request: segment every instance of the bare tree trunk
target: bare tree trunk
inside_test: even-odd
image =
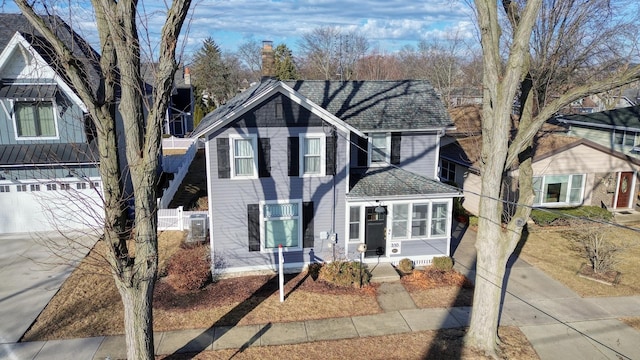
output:
[[[100,172],[103,182],[103,197],[105,214],[104,235],[110,250],[106,256],[124,306],[127,355],[128,359],[154,359],[152,300],[158,265],[157,234],[157,183],[162,123],[167,109],[177,65],[175,58],[177,40],[191,2],[190,0],[174,0],[167,10],[166,20],[161,33],[158,63],[151,102],[145,104],[145,88],[141,75],[140,45],[137,25],[137,0],[92,0],[103,54],[99,61],[101,84],[89,84],[86,69],[84,62],[75,58],[65,42],[59,39],[27,1],[17,0],[16,3],[32,24],[52,44],[51,55],[70,80],[88,109],[96,128],[100,159]],[[126,229],[126,212],[125,185],[127,173],[131,178],[135,203],[135,216],[132,233]],[[115,108],[116,78],[120,89],[119,113],[124,131],[119,132]],[[128,173],[121,168],[119,147],[124,146],[128,165]],[[145,109],[148,113],[145,120]]]

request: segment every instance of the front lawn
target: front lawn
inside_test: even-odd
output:
[[[638,272],[638,264],[640,260],[640,246],[634,246],[624,251],[620,256],[621,263],[615,268],[621,273],[620,281],[617,285],[611,286],[577,276],[582,264],[589,262],[581,254],[575,242],[571,240],[578,232],[583,233],[588,225],[583,224],[579,227],[543,228],[528,234],[520,255],[522,259],[544,271],[552,277],[569,287],[583,297],[610,296],[621,296],[640,295],[640,272]],[[639,243],[640,234],[632,230],[619,227],[612,229],[608,236],[616,243]]]

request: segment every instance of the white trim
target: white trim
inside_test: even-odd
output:
[[[326,176],[326,133],[300,133],[299,136],[299,177],[322,177]],[[320,173],[305,173],[304,170],[305,139],[316,139],[320,139]]]
[[[54,121],[55,130],[56,136],[19,136],[17,127],[18,129],[15,107],[16,103],[34,103],[34,101],[23,101],[12,99],[8,101],[11,105],[11,116],[13,123],[15,139],[18,140],[56,140],[60,139],[58,119],[58,114],[57,103],[52,100],[47,100],[43,99],[42,102],[50,102],[52,105],[52,109]]]
[[[367,158],[367,162],[369,167],[376,167],[389,166],[391,159],[391,133],[387,132],[378,132],[374,133],[370,133],[367,137],[368,141]],[[373,135],[379,135],[381,134],[385,134],[386,150],[385,157],[384,161],[380,162],[372,162],[373,144],[372,145],[373,139]]]
[[[272,248],[265,248],[266,235],[264,211],[265,205],[272,204],[296,204],[298,208],[298,213],[297,217],[298,225],[298,245],[294,247],[287,247],[283,246],[283,250],[286,252],[291,251],[302,251],[303,249],[303,209],[303,203],[301,199],[292,199],[288,200],[262,201],[259,202],[260,239],[260,253],[273,253],[278,251],[278,247]]]
[[[52,78],[55,82],[69,98],[73,102],[80,107],[83,112],[87,113],[88,109],[77,94],[72,89],[55,71],[42,57],[20,33],[17,30],[9,42],[0,54],[0,71],[4,68],[17,46],[21,46],[28,51],[31,56],[36,60],[39,66],[46,67],[50,70],[53,75]]]
[[[555,207],[578,206],[583,204],[585,199],[584,198],[585,189],[587,174],[583,173],[576,173],[574,174],[546,174],[537,176],[533,176],[533,181],[537,178],[541,178],[540,197],[540,203],[536,203],[535,188],[534,189],[534,200],[533,207],[548,207],[550,208]],[[577,202],[564,201],[554,202],[544,202],[545,196],[545,185],[547,185],[546,178],[554,176],[568,176],[567,185],[565,198],[570,200],[571,192],[571,184],[574,176],[581,176],[582,178],[580,193],[580,200]]]
[[[633,171],[632,182],[630,189],[631,193],[629,197],[629,200],[626,206],[620,207],[617,206],[621,176],[623,172],[632,172],[630,171],[618,171],[617,174],[617,178],[615,190],[614,198],[612,206],[613,209],[628,209],[633,207],[634,199],[636,196],[635,191],[636,183],[637,171]]]
[[[263,92],[254,96],[254,97],[239,106],[238,109],[230,112],[222,118],[216,121],[190,137],[199,137],[210,134],[218,129],[222,128],[234,120],[239,118],[265,99],[277,93],[281,93],[319,117],[333,125],[338,129],[345,133],[353,132],[365,138],[364,133],[343,121],[313,102],[309,100],[287,85],[280,81],[277,81],[270,87],[265,88]]]
[[[230,179],[258,179],[258,159],[257,138],[257,134],[229,134],[229,145],[230,149],[229,153],[230,157]],[[235,162],[235,140],[250,140],[252,145],[253,169],[252,175],[236,175]]]
[[[208,227],[209,235],[210,251],[212,258],[215,256],[214,225],[213,217],[214,201],[214,196],[207,196],[208,206],[208,212],[209,229]],[[210,147],[205,145],[205,165],[207,189],[209,190],[212,189],[211,158],[210,155]],[[215,270],[216,261],[210,261],[210,267],[213,274]]]

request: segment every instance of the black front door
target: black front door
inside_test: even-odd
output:
[[[385,254],[386,246],[385,231],[386,233],[386,207],[379,207],[376,213],[376,207],[366,207],[365,232],[365,242],[367,246],[367,250],[365,253],[365,257],[377,257]]]

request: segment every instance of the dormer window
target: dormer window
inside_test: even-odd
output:
[[[41,101],[16,101],[14,104],[14,114],[17,138],[54,138],[58,137],[54,107],[53,101],[43,100]]]

